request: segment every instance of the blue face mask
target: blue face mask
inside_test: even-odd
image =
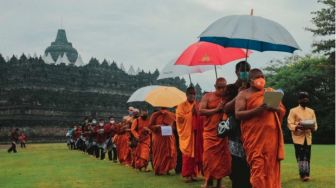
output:
[[[242,80],[247,81],[249,76],[249,72],[239,72],[239,78]]]

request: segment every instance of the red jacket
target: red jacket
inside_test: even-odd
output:
[[[77,128],[74,133],[74,139],[76,140],[80,137],[82,130],[81,132],[81,128]]]
[[[27,138],[28,137],[24,134],[21,134],[19,137],[19,141],[22,142],[26,142]]]
[[[103,144],[106,141],[107,137],[108,139],[112,129],[112,127],[107,124],[103,125],[105,126],[98,126],[100,125],[95,126],[94,130],[96,142],[99,144]]]

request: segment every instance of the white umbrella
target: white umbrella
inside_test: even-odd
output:
[[[171,78],[185,75],[189,75],[190,82],[191,84],[191,81],[190,74],[195,73],[201,73],[210,70],[214,69],[214,66],[189,66],[179,65],[175,65],[176,60],[174,60],[165,65],[165,66],[160,72],[158,79],[157,77],[158,81],[160,79]]]
[[[145,99],[148,93],[154,89],[159,87],[161,86],[155,85],[150,85],[152,86],[147,86],[140,88],[133,93],[128,100],[127,103],[132,102],[141,102],[145,101]]]
[[[284,27],[277,23],[271,20],[262,17],[249,15],[233,15],[231,16],[227,16],[219,19],[213,23],[204,31],[199,35],[201,41],[205,41],[215,43],[221,45],[225,47],[233,47],[242,48],[260,51],[280,51],[293,53],[296,50],[300,48],[295,40],[292,36]]]

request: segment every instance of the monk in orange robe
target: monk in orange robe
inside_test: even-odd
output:
[[[228,144],[228,137],[223,138],[217,137],[217,130],[218,124],[221,120],[223,115],[223,109],[226,102],[224,98],[223,98],[226,86],[226,80],[223,78],[218,78],[215,85],[216,91],[205,94],[202,99],[200,105],[200,114],[205,116],[204,124],[203,139],[203,145],[204,149],[203,154],[203,167],[205,179],[205,184],[201,187],[208,188],[212,184],[213,180],[217,180],[217,188],[222,188],[222,178],[230,175],[231,171],[231,157]]]
[[[175,139],[174,134],[167,136],[163,136],[161,130],[161,126],[171,126],[174,130],[175,122],[175,113],[169,112],[166,108],[162,108],[157,112],[153,113],[150,120],[150,126],[149,126],[152,131],[152,151],[153,163],[155,175],[160,175],[169,174],[169,170],[175,169],[177,160],[177,155]]]
[[[151,132],[149,128],[148,129],[149,123],[148,112],[145,110],[141,110],[140,115],[141,116],[134,120],[133,121],[131,128],[131,132],[134,137],[137,141],[137,145],[135,149],[134,162],[135,160],[135,168],[140,170],[141,171],[144,169],[145,172],[150,172],[147,169],[149,159],[150,151],[150,136]]]
[[[129,133],[130,129],[129,122],[131,118],[132,117],[126,116],[123,119],[123,120],[119,126],[118,124],[117,132],[117,136],[116,134],[113,140],[113,141],[116,145],[118,157],[120,163],[127,166],[131,166],[132,161],[131,156],[131,150],[129,146]]]
[[[197,144],[196,143],[198,139],[197,136],[198,136],[197,132],[198,130],[196,125],[200,122],[193,122],[196,121],[201,121],[192,117],[199,116],[197,111],[198,105],[195,99],[196,92],[194,87],[190,86],[186,91],[187,101],[184,102],[177,106],[176,113],[176,120],[177,118],[176,127],[179,138],[179,147],[182,153],[182,176],[186,178],[186,182],[191,182],[196,180],[195,178],[200,170],[202,166],[197,163],[199,156],[201,155],[202,149],[196,149]]]
[[[264,89],[265,83],[265,79],[261,70],[257,69],[252,69],[249,74],[250,88],[240,92],[236,99],[235,110],[236,118],[241,120],[241,137],[246,154],[248,163],[250,167],[250,181],[253,188],[281,188],[280,167],[280,161],[284,159],[284,144],[281,123],[285,113],[285,107],[280,103],[278,108],[272,108],[263,103],[264,97],[264,92],[271,89]]]

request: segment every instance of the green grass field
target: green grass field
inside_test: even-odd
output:
[[[164,176],[154,176],[153,172],[147,173],[142,173],[130,168],[111,162],[107,160],[101,161],[77,151],[69,151],[65,144],[35,144],[28,145],[27,149],[18,149],[18,153],[14,154],[8,154],[6,150],[6,146],[0,146],[0,188],[23,188],[27,187],[38,188],[54,188],[63,187],[67,188],[74,187],[89,187],[130,188],[187,188],[200,187],[202,180],[195,183],[189,184],[184,183],[181,177],[176,175]],[[294,150],[292,145],[286,145],[286,158],[282,163],[282,183],[283,187],[287,188],[327,188],[335,187],[334,181],[335,177],[335,149],[334,145],[313,145],[312,150],[311,175],[311,181],[307,182],[301,182],[298,178],[298,171],[294,156]],[[231,187],[229,178],[224,178],[224,184],[227,188]]]

